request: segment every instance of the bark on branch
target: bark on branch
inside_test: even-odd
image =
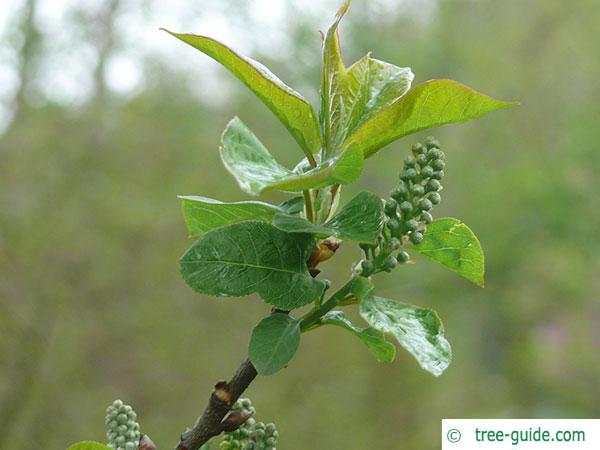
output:
[[[223,420],[233,405],[258,374],[250,359],[246,359],[240,366],[229,382],[223,381],[217,382],[211,395],[207,406],[203,413],[197,420],[193,427],[185,431],[181,436],[175,450],[197,450],[208,441],[208,440],[226,430],[229,425]]]

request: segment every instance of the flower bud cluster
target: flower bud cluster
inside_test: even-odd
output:
[[[117,450],[137,450],[141,436],[139,424],[136,422],[137,416],[131,406],[125,404],[120,400],[116,400],[107,408],[106,413],[107,437],[109,441],[108,446]]]
[[[360,269],[362,276],[369,276],[375,273],[383,271],[389,272],[400,263],[407,263],[410,259],[410,255],[402,249],[409,243],[418,244],[422,241],[427,225],[432,222],[431,208],[441,202],[440,192],[442,188],[441,181],[444,176],[445,156],[441,149],[438,141],[432,137],[428,137],[425,141],[425,145],[417,143],[412,148],[412,154],[405,158],[399,184],[390,194],[390,198],[386,200],[384,208],[386,217],[386,222],[382,233],[374,245],[365,244],[361,245],[366,257],[361,263]]]
[[[276,446],[278,437],[278,433],[273,423],[264,424],[263,422],[258,422],[251,416],[244,424],[234,431],[224,433],[223,440],[220,444],[220,450],[276,450]],[[252,413],[256,412],[248,398],[238,399],[232,408],[232,411],[246,411]]]

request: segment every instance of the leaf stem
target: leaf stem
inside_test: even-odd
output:
[[[323,315],[330,311],[341,303],[347,301],[354,296],[351,291],[355,279],[351,278],[348,282],[332,295],[328,300],[314,308],[301,318],[300,319],[300,328],[302,332],[309,331],[319,326],[319,321]]]
[[[310,191],[304,189],[303,193],[306,215],[307,220],[312,223],[314,222],[314,216],[312,199],[310,193]]]

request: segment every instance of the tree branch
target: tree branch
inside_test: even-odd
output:
[[[255,378],[258,373],[250,360],[246,359],[237,370],[229,382],[223,381],[217,382],[211,395],[207,407],[191,429],[186,430],[181,436],[175,450],[197,450],[210,439],[224,431],[227,425],[223,420],[233,405]]]

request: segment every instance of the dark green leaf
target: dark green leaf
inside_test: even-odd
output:
[[[370,326],[384,333],[388,333],[394,336],[400,344],[416,358],[422,368],[437,376],[441,375],[451,362],[451,347],[445,338],[442,322],[434,311],[378,297],[369,294],[360,302],[360,313]]]
[[[323,316],[320,322],[324,324],[336,325],[350,332],[360,339],[368,348],[378,361],[383,362],[391,362],[395,359],[396,350],[395,346],[385,340],[385,334],[371,327],[363,328],[354,326],[346,317],[342,311],[332,311]]]
[[[321,89],[321,102],[320,119],[325,138],[325,146],[329,154],[334,154],[354,129],[378,111],[396,100],[409,89],[413,78],[410,68],[403,68],[371,58],[369,53],[347,69],[344,64],[341,55],[338,33],[339,23],[349,7],[349,1],[346,1],[339,10],[325,37],[323,48],[323,63]]]
[[[290,234],[279,230],[268,223],[253,221],[246,221],[213,230],[207,233],[187,251],[180,261],[182,275],[187,284],[198,292],[210,295],[236,297],[257,293],[268,303],[280,309],[289,310],[308,304],[321,296],[325,288],[325,282],[311,277],[306,266],[306,262],[315,245],[315,239],[309,234]]]
[[[275,313],[261,321],[253,330],[249,346],[249,357],[260,375],[269,375],[274,373],[281,369],[292,359],[298,348],[300,341],[300,330],[298,321],[283,313]]]
[[[366,159],[387,144],[404,136],[422,130],[452,123],[459,123],[474,119],[495,110],[512,106],[517,103],[499,101],[480,93],[452,80],[441,79],[428,81],[412,89],[389,106],[382,109],[356,129],[348,139],[348,143],[359,145]]]
[[[281,203],[279,206],[280,209],[287,214],[294,215],[300,214],[304,209],[304,198],[299,196],[300,197],[294,197]]]
[[[428,225],[422,242],[413,247],[416,251],[449,268],[465,278],[480,286],[484,286],[484,255],[480,242],[472,231],[458,219],[450,218],[443,218],[434,221]]]
[[[321,134],[315,114],[310,103],[295,91],[285,84],[264,66],[256,61],[238,54],[223,44],[208,37],[189,34],[180,34],[164,30],[175,37],[206,54],[224,66],[257,95],[263,102],[279,119],[286,127],[299,144],[306,154],[317,153],[321,147]]]
[[[256,220],[270,222],[277,211],[282,211],[276,206],[261,202],[255,201],[245,201],[225,203],[213,199],[197,196],[178,196],[182,201],[182,208],[185,222],[188,228],[190,237],[198,238],[210,230],[235,223],[250,220]]]
[[[66,450],[112,450],[111,448],[106,445],[96,442],[88,441],[84,441],[72,445]]]
[[[340,239],[361,242],[374,242],[381,231],[384,221],[383,205],[380,198],[370,192],[361,192],[349,202],[329,221],[321,225],[316,225],[300,217],[278,212],[273,219],[273,224],[281,230],[293,233],[311,233],[323,237],[334,236]]]
[[[306,171],[292,171],[280,165],[258,139],[238,118],[234,118],[227,126],[222,137],[221,155],[224,163],[227,168],[237,180],[242,190],[256,196],[264,191],[279,190],[297,192],[313,188],[318,188],[334,184],[347,184],[357,179],[362,171],[363,163],[362,153],[357,147],[351,146],[344,152],[331,159],[323,162],[313,169]]]

